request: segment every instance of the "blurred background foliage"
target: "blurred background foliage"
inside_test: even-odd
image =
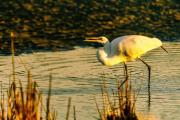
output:
[[[116,37],[124,35],[133,34],[138,34],[150,36],[157,37],[163,40],[174,40],[180,37],[180,0],[0,0],[1,4],[0,5],[0,48],[1,53],[4,52],[8,53],[9,45],[10,44],[9,33],[11,31],[15,31],[17,34],[17,38],[15,42],[16,51],[19,52],[35,49],[51,50],[55,50],[65,48],[71,48],[75,45],[83,45],[87,44],[83,42],[84,38],[90,36],[100,36],[104,35],[110,39],[114,39]]]

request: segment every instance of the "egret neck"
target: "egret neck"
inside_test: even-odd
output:
[[[105,44],[104,42],[104,47],[103,48],[99,48],[97,52],[97,57],[99,61],[103,64],[107,66],[112,66],[117,64],[121,62],[122,62],[119,56],[115,55],[112,55],[111,46],[111,44],[108,40]]]

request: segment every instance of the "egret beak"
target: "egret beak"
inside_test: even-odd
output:
[[[160,46],[164,51],[168,53],[168,51],[162,46]]]
[[[91,38],[87,38],[83,41],[88,42],[99,42],[99,40],[102,40],[98,37],[89,37]]]

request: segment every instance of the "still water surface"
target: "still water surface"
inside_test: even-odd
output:
[[[39,52],[31,54],[24,54],[15,57],[16,69],[16,78],[21,79],[25,83],[27,79],[26,76],[27,74],[26,69],[29,69],[31,71],[33,79],[37,81],[41,90],[43,91],[45,98],[47,94],[48,88],[49,73],[53,76],[52,88],[51,105],[57,110],[58,114],[58,119],[65,119],[66,114],[68,97],[72,97],[72,103],[76,108],[76,115],[78,120],[95,120],[98,116],[94,101],[93,96],[97,96],[96,97],[100,106],[102,105],[101,98],[101,91],[102,77],[105,73],[105,79],[108,84],[110,89],[115,89],[116,84],[116,80],[124,80],[124,74],[123,63],[112,67],[107,67],[102,65],[97,61],[96,56],[96,49],[92,48],[77,48],[77,49],[68,51],[50,52]],[[164,46],[170,54],[165,53],[162,49],[159,48],[151,51],[149,53],[142,57],[152,68],[151,87],[151,105],[149,110],[147,100],[148,100],[147,89],[147,69],[144,64],[140,61],[136,61],[128,63],[128,68],[132,85],[134,91],[139,92],[137,96],[136,109],[137,112],[143,114],[150,114],[160,120],[180,120],[180,42],[173,42],[171,43],[167,42]],[[11,68],[11,56],[1,56],[0,63],[0,72],[1,80],[3,84],[3,90],[6,91],[12,69]],[[72,108],[70,118],[72,119],[73,113]]]

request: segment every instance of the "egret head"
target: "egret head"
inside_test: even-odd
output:
[[[95,42],[99,43],[104,44],[109,41],[108,40],[106,37],[102,36],[100,37],[89,37],[84,40],[84,41],[91,42]]]

